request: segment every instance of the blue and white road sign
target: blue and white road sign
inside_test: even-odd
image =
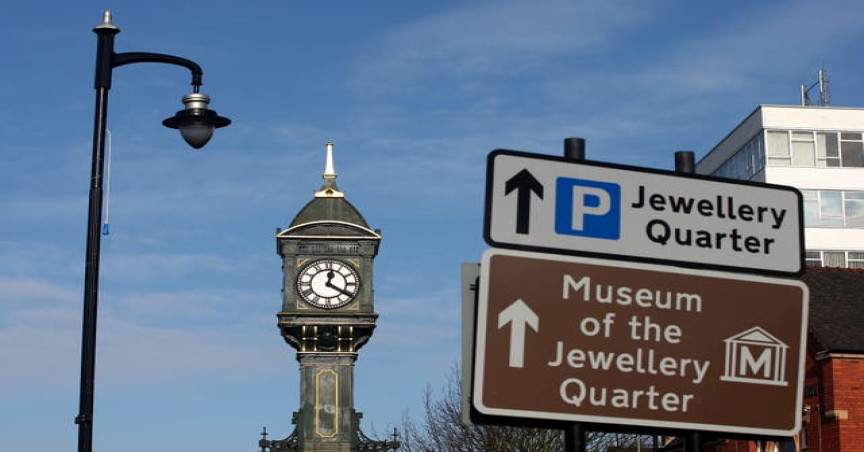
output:
[[[603,163],[568,160],[564,158],[513,151],[496,150],[488,155],[484,237],[490,246],[564,254],[586,255],[702,267],[782,274],[800,274],[803,270],[803,227],[801,193],[792,187],[753,183]]]

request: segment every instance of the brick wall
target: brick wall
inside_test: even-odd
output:
[[[816,353],[819,347],[812,339],[808,343],[808,351],[805,363],[805,374],[803,403],[806,438],[806,452],[864,452],[864,354],[836,354],[824,356]],[[716,443],[716,452],[756,452],[755,442],[726,440]]]
[[[821,357],[817,361],[808,356],[804,393],[804,404],[807,414],[805,414],[808,451],[825,452],[864,452],[864,355],[835,355]]]
[[[838,450],[844,452],[864,452],[864,389],[864,356],[859,355],[855,356],[835,356],[829,359],[829,363],[825,367],[830,367],[833,379],[831,405],[826,402],[824,416],[827,422],[833,423],[838,435]]]

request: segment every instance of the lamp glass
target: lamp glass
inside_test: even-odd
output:
[[[196,149],[199,149],[208,143],[212,136],[215,128],[212,121],[202,120],[196,120],[180,125],[178,128],[183,139],[191,146]]]

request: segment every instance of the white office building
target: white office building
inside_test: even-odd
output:
[[[864,268],[864,135],[864,109],[817,106],[776,106],[762,105],[754,111],[706,155],[697,164],[697,173],[746,180],[793,186],[802,191],[804,202],[806,266],[819,266]]]

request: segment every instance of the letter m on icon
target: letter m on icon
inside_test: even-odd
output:
[[[772,348],[762,347],[745,346],[739,349],[740,360],[739,369],[742,374],[749,374],[756,378],[762,378],[766,379],[770,377],[772,372]],[[753,357],[753,352],[758,350],[758,357]]]
[[[581,179],[559,177],[556,184],[555,232],[559,234],[614,240],[620,239],[621,207],[620,184]]]

